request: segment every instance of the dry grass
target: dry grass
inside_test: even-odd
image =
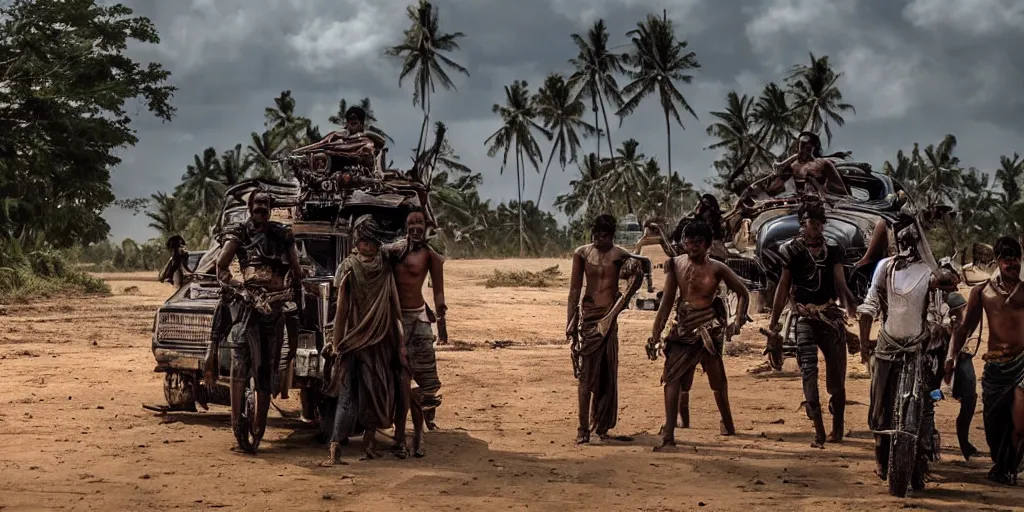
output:
[[[520,287],[545,288],[553,286],[561,276],[561,272],[558,265],[543,269],[538,272],[533,272],[525,270],[518,270],[506,271],[495,269],[493,275],[486,280],[484,284],[487,288],[506,287]]]

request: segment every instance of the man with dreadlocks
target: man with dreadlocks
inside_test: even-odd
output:
[[[578,386],[579,423],[576,444],[588,444],[592,430],[603,440],[611,438],[607,432],[617,424],[617,386],[618,356],[617,317],[623,306],[641,285],[643,276],[629,251],[613,244],[617,220],[609,214],[601,214],[594,220],[591,230],[593,242],[574,250],[567,313],[566,337],[570,340],[575,374],[579,381]],[[619,278],[632,278],[625,296],[619,293]],[[583,294],[584,278],[587,290]]]
[[[786,181],[793,178],[798,193],[824,196],[825,192],[840,195],[849,195],[849,192],[836,167],[831,160],[823,157],[820,139],[814,132],[805,131],[799,134],[797,153],[774,165],[776,172],[775,179],[767,186],[767,194],[776,195],[784,189]]]
[[[967,338],[977,327],[984,312],[990,327],[982,383],[984,430],[994,464],[987,477],[992,481],[1016,486],[1019,474],[1024,468],[1024,292],[1020,275],[1022,251],[1020,242],[1015,238],[1003,236],[995,242],[994,251],[998,259],[999,269],[989,281],[972,289],[968,299],[964,321],[955,332],[945,363],[945,379],[948,384],[954,373],[957,355],[965,344]]]
[[[722,357],[725,329],[735,336],[746,322],[749,293],[742,281],[723,263],[708,258],[708,251],[713,235],[712,227],[703,221],[692,221],[685,226],[683,234],[685,254],[671,259],[665,265],[666,278],[664,286],[664,296],[655,320],[651,337],[646,348],[650,358],[656,359],[662,333],[678,294],[679,302],[675,304],[677,319],[674,327],[666,339],[664,350],[666,359],[662,380],[664,385],[666,420],[662,432],[662,443],[656,450],[675,446],[674,433],[677,415],[682,415],[683,427],[689,427],[689,394],[698,362],[706,372],[721,415],[721,435],[733,435],[735,431],[728,398],[726,373]],[[722,282],[739,297],[734,325],[726,326],[727,316],[725,305],[717,293]]]
[[[901,250],[896,256],[882,259],[876,268],[864,303],[858,306],[861,349],[866,352],[873,352],[868,423],[875,435],[876,474],[883,480],[887,479],[891,436],[879,433],[893,428],[895,390],[908,357],[920,357],[934,342],[941,345],[942,339],[932,339],[928,318],[938,283],[937,276],[921,256],[921,237],[916,224],[902,229],[897,236],[897,247]],[[933,454],[933,426],[932,402],[928,395],[929,385],[928,378],[920,381],[922,404],[926,410],[922,417],[918,439],[917,459],[910,483],[915,490],[923,489],[929,456]],[[880,314],[883,320],[876,344],[871,343],[870,334],[873,321]]]
[[[438,324],[438,338],[441,343],[447,343],[447,331],[445,327],[445,315],[447,310],[444,293],[443,270],[444,258],[427,244],[425,209],[418,207],[410,210],[405,221],[406,239],[385,247],[396,280],[410,369],[417,386],[412,392],[411,406],[414,430],[413,453],[415,457],[423,457],[423,433],[424,421],[432,431],[435,427],[433,420],[434,414],[441,401],[441,397],[438,393],[441,383],[438,376],[435,352],[433,345],[435,338],[430,324],[436,320]],[[423,296],[423,284],[430,275],[436,316],[428,307]]]
[[[337,307],[331,341],[324,346],[324,355],[328,360],[331,368],[325,394],[338,397],[329,459],[322,464],[327,467],[338,462],[339,447],[354,429],[356,422],[364,428],[364,451],[368,460],[380,457],[375,448],[375,430],[395,425],[395,454],[403,459],[409,454],[405,444],[405,414],[409,407],[409,376],[399,297],[394,276],[387,260],[380,250],[382,243],[379,227],[370,215],[363,215],[354,222],[352,229],[356,250],[341,263],[335,275],[335,283],[338,289]]]
[[[776,339],[782,329],[779,319],[786,304],[792,301],[796,320],[797,359],[801,370],[805,400],[805,411],[814,424],[815,438],[812,447],[823,448],[826,438],[818,390],[818,354],[819,348],[825,360],[827,389],[831,396],[829,408],[833,416],[833,430],[828,439],[833,442],[840,442],[844,433],[845,388],[847,335],[846,318],[836,302],[842,301],[849,316],[854,316],[856,300],[846,284],[843,265],[846,259],[844,247],[824,237],[825,209],[819,201],[806,200],[799,209],[800,234],[780,247],[779,254],[783,264],[773,303],[769,328]]]

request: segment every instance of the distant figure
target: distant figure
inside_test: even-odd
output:
[[[189,254],[187,250],[187,245],[183,237],[179,235],[173,235],[168,240],[166,244],[166,249],[172,253],[167,263],[158,276],[158,281],[171,283],[176,287],[180,287],[184,282],[185,271],[191,273],[191,269],[188,269],[187,265]]]
[[[671,241],[675,254],[683,254],[683,232],[686,225],[695,220],[699,220],[708,224],[712,230],[712,242],[708,252],[711,257],[718,260],[723,260],[728,257],[728,252],[724,244],[725,235],[720,204],[715,196],[711,194],[703,194],[692,212],[684,217],[678,222],[671,235]]]
[[[828,193],[847,197],[850,193],[833,162],[822,155],[820,138],[814,132],[802,132],[799,136],[797,153],[780,162],[773,165],[776,173],[774,178],[767,187],[766,191],[768,195],[775,196],[784,189],[786,181],[793,178],[798,193],[821,196]]]

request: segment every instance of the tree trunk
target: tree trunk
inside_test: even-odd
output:
[[[762,146],[770,131],[767,127],[764,127],[757,143],[750,148],[744,160],[733,172],[730,176],[726,184],[731,191],[731,185],[745,170],[749,164],[757,150]]]
[[[424,106],[424,117],[416,148],[414,154],[414,163],[418,162],[424,145],[425,145],[426,131],[429,124],[430,112],[429,94],[425,96],[423,104]],[[422,170],[418,169],[416,170],[419,172]]]
[[[592,107],[594,114],[595,118],[595,122],[594,124],[595,128],[599,126],[599,120],[598,113],[599,115],[598,98],[600,96],[596,95],[592,95]],[[596,138],[597,146],[595,155],[596,154],[598,161],[600,161],[600,147],[601,139],[598,127],[598,133]]]
[[[556,138],[553,144],[546,167],[542,176],[542,180],[538,194],[537,207],[540,208],[542,194],[547,174],[553,159],[553,157],[558,147],[559,140]]]
[[[672,195],[672,177],[674,176],[674,172],[672,168],[671,149],[671,125],[669,115],[669,111],[664,109],[664,114],[666,125],[667,145],[668,181],[665,205],[665,217],[666,219],[670,218]]]
[[[606,109],[604,104],[603,97],[599,95],[600,105],[606,129],[606,134],[610,156],[614,154],[614,147],[611,140],[610,135],[610,127],[608,122]],[[596,121],[595,126],[596,128]]]
[[[524,246],[524,225],[523,221],[522,184],[525,180],[520,178],[523,171],[521,163],[522,159],[521,148],[516,148],[516,155],[517,186],[518,208],[518,222],[520,258],[525,257]]]

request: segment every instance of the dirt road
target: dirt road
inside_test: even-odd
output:
[[[647,361],[643,350],[654,312],[626,311],[621,322],[620,410],[617,433],[635,435],[635,442],[575,447],[575,383],[563,338],[566,286],[546,289],[485,288],[481,283],[496,268],[537,270],[558,263],[567,274],[567,261],[544,260],[450,261],[447,278],[451,338],[468,343],[472,350],[442,350],[438,356],[445,401],[436,418],[442,430],[428,434],[426,459],[358,461],[357,442],[342,453],[349,465],[326,470],[315,466],[327,449],[314,443],[312,430],[271,411],[271,425],[257,457],[232,452],[227,408],[213,406],[209,412],[160,416],[141,409],[143,403],[163,403],[161,375],[153,373],[150,336],[155,309],[172,290],[149,275],[106,275],[115,293],[113,297],[69,299],[0,309],[0,508],[4,510],[379,510],[778,510],[884,510],[900,508],[1006,510],[1022,504],[1022,490],[989,485],[984,478],[990,462],[982,459],[968,465],[958,456],[953,425],[957,402],[940,402],[937,413],[945,452],[927,489],[904,501],[889,498],[884,485],[873,474],[872,441],[866,426],[867,381],[862,367],[851,357],[847,415],[848,440],[821,450],[810,448],[811,426],[798,407],[803,397],[792,360],[782,376],[756,377],[744,371],[759,361],[756,353],[726,359],[738,435],[727,439],[718,435],[718,414],[705,378],[698,374],[691,400],[692,429],[678,431],[678,453],[651,453],[663,415],[660,363]],[[985,450],[979,405],[971,438]],[[764,343],[753,325],[739,338],[756,345]],[[491,349],[487,341],[512,340],[509,348]],[[295,398],[278,404],[286,410],[298,410]]]

